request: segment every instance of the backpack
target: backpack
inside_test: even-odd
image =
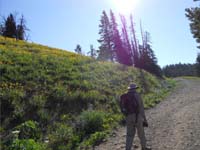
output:
[[[139,112],[139,107],[138,100],[136,98],[134,93],[126,93],[120,96],[120,108],[122,113],[127,116],[128,114],[132,114],[135,113],[137,115]]]

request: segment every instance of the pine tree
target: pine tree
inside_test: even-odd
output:
[[[90,57],[95,58],[96,58],[96,51],[93,46],[94,45],[90,45],[90,51],[87,53]]]
[[[196,66],[197,76],[199,76],[200,78],[200,53],[199,53],[196,60]]]
[[[117,54],[118,49],[121,49],[120,45],[121,43],[121,41],[118,29],[118,27],[117,29],[118,25],[116,21],[115,16],[112,10],[110,10],[110,31],[111,45],[112,47],[111,48],[114,60],[114,61],[118,61]]]
[[[111,33],[110,26],[110,22],[108,17],[105,11],[103,11],[102,14],[99,27],[100,27],[100,32],[99,30],[100,38],[98,41],[100,44],[99,50],[98,53],[99,53],[98,55],[98,59],[103,60],[110,61],[114,61],[114,57],[112,49]]]
[[[131,26],[130,24],[131,36],[132,34],[131,39],[131,48],[133,56],[132,55],[133,59],[133,62],[135,67],[139,67],[139,48],[138,43],[136,38],[136,34],[135,31],[136,33],[133,20],[133,16],[131,14],[130,16],[130,22]]]
[[[144,35],[142,35],[143,37],[143,44],[144,45],[140,46],[140,56],[139,65],[140,63],[139,67],[159,77],[163,77],[162,76],[161,68],[160,68],[157,63],[157,59],[152,48],[150,42],[151,44],[150,39],[150,34],[147,32],[146,31]]]
[[[82,50],[80,45],[78,43],[75,49],[75,52],[79,54],[82,54]]]
[[[117,24],[115,16],[113,12],[112,11],[111,9],[110,11],[110,16],[111,20],[110,18],[111,22],[110,20],[111,28],[111,36],[112,46],[112,50],[114,55],[114,59],[118,62],[122,64],[126,64],[124,65],[128,64],[127,61],[127,55],[124,51],[124,49],[122,43],[122,42],[118,28],[118,24]]]
[[[200,44],[200,7],[196,7],[194,8],[190,8],[186,9],[186,15],[190,21],[191,22],[190,25],[191,32],[193,35],[193,36],[196,40],[196,42]],[[200,48],[200,45],[197,47]],[[199,0],[194,0],[197,1]]]
[[[23,14],[22,16],[19,20],[19,24],[17,24],[16,20],[13,14],[11,13],[6,19],[5,18],[3,22],[0,26],[0,35],[7,37],[14,38],[21,40],[25,40],[26,32],[27,30],[28,32],[28,28],[26,27],[25,20]]]
[[[131,23],[130,30],[132,32],[128,32],[126,19],[124,16],[120,15],[121,22],[122,26],[122,31],[121,36],[118,29],[118,25],[116,21],[114,13],[110,9],[110,21],[105,11],[103,11],[103,15],[101,17],[101,22],[99,26],[100,28],[99,35],[100,33],[100,39],[97,41],[100,43],[98,59],[103,60],[110,61],[117,61],[122,64],[127,65],[129,66],[134,65],[139,68],[144,69],[149,72],[161,77],[161,70],[159,66],[157,64],[157,59],[151,47],[149,38],[149,34],[145,33],[145,35],[144,36],[142,32],[142,38],[143,44],[139,45],[136,38],[132,14],[130,17],[130,25]],[[131,38],[129,37],[131,34]]]
[[[3,36],[4,31],[4,27],[1,23],[0,25],[0,35]]]
[[[23,14],[20,19],[20,22],[17,26],[17,32],[16,30],[17,35],[16,38],[20,40],[24,40],[25,38],[25,31],[28,30],[25,24],[25,20]]]
[[[131,48],[131,46],[128,34],[127,27],[126,18],[122,15],[120,15],[120,17],[122,25],[122,40],[123,52],[124,56],[126,59],[125,64],[131,66],[129,65],[133,65],[133,57],[132,59],[133,54]]]
[[[186,17],[188,17],[188,19],[189,19],[191,23],[190,24],[191,34],[192,32],[193,36],[196,40],[196,41],[199,45],[197,46],[200,50],[200,7],[196,7],[194,8],[187,8],[186,11]],[[200,54],[198,54],[197,59],[197,66],[196,64],[197,68],[196,66],[197,70],[197,74],[199,77],[200,73]],[[198,0],[193,0],[196,1],[200,1]]]
[[[10,14],[7,18],[5,22],[5,23],[4,27],[5,25],[3,32],[3,36],[12,38],[16,38],[16,22],[14,17],[13,14]]]

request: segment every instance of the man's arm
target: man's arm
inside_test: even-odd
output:
[[[148,123],[147,122],[146,115],[145,114],[143,101],[141,97],[138,93],[136,93],[136,97],[138,101],[139,105],[139,112],[142,116],[144,120],[144,122]]]

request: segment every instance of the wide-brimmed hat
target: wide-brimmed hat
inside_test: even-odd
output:
[[[128,90],[134,90],[138,88],[138,86],[136,84],[132,83],[131,83],[128,88]]]

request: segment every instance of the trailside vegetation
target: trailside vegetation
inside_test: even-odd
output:
[[[92,58],[58,49],[48,47],[19,40],[17,41],[10,38],[5,38],[0,36],[0,92],[1,113],[0,142],[1,148],[5,150],[19,150],[23,149],[46,150],[57,150],[90,149],[104,139],[110,132],[114,128],[120,123],[123,117],[119,110],[118,101],[119,96],[127,90],[127,87],[132,80],[140,87],[139,91],[142,95],[146,108],[153,106],[157,103],[167,94],[169,90],[175,83],[170,80],[159,80],[154,76],[145,71],[123,65],[116,63],[98,61]]]

